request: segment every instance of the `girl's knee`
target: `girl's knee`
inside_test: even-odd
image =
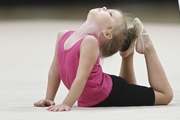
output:
[[[168,104],[172,101],[173,97],[173,91],[168,93],[167,93],[166,97],[167,101],[167,105]]]
[[[155,91],[155,105],[167,105],[172,101],[173,97],[173,91],[171,91],[167,93],[163,93]]]

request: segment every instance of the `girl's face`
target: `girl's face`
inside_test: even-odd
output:
[[[89,14],[88,15],[87,20],[95,22],[97,26],[101,27],[102,29],[111,28],[117,23],[119,23],[123,21],[123,16],[119,11],[111,9],[107,9],[106,7],[101,7],[103,8],[98,8],[90,10]]]

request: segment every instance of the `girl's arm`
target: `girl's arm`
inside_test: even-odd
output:
[[[57,52],[58,44],[61,37],[61,33],[59,33],[57,39],[55,49],[54,57],[51,65],[49,70],[48,79],[48,84],[46,94],[46,98],[44,99],[48,99],[54,101],[55,96],[57,92],[58,88],[60,84],[60,77],[58,71],[58,65]]]
[[[80,57],[78,69],[76,75],[76,77],[72,85],[68,94],[61,105],[56,106],[52,106],[48,108],[48,110],[53,111],[66,111],[70,110],[70,109],[74,104],[80,96],[86,84],[88,78],[98,58],[100,52],[99,50],[98,41],[92,36],[89,36],[85,37],[81,44],[80,53]]]
[[[56,44],[55,49],[54,57],[51,65],[49,70],[48,79],[48,83],[47,88],[46,95],[45,99],[38,101],[34,103],[34,106],[41,107],[48,106],[56,104],[53,102],[59,86],[60,84],[60,79],[61,79],[58,72],[58,64],[57,53],[58,43],[61,37],[64,33],[66,31],[63,31],[58,34],[58,35]]]

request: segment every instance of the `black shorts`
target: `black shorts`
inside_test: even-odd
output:
[[[94,106],[92,107],[102,107],[119,106],[147,106],[154,105],[155,97],[155,95],[153,89],[151,88],[146,87],[132,84],[130,84],[124,79],[118,76],[110,75],[110,78],[111,76],[113,82],[113,86],[111,91],[109,95],[105,100]]]

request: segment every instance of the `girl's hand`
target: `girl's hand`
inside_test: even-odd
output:
[[[56,112],[66,111],[70,111],[71,107],[68,105],[64,103],[61,103],[63,104],[52,106],[51,106],[46,110]]]
[[[43,99],[43,100],[38,101],[34,103],[34,106],[39,107],[45,107],[55,105],[55,102],[51,100],[47,99]]]

